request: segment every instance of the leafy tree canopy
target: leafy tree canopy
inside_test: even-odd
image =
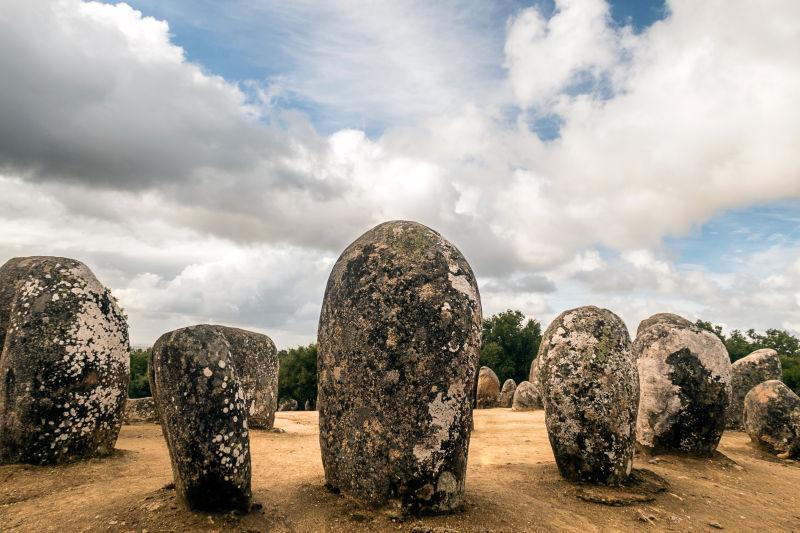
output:
[[[530,365],[538,351],[542,336],[540,323],[536,320],[532,319],[525,320],[524,314],[517,310],[507,310],[484,320],[482,335],[483,342],[480,357],[480,365],[492,368],[502,382],[509,378],[513,379],[517,382],[528,380]]]
[[[294,398],[302,408],[307,399],[316,405],[317,391],[317,345],[313,343],[305,346],[278,351],[279,365],[279,401]]]
[[[138,398],[151,396],[147,371],[151,350],[149,349],[132,349],[130,352],[130,380],[128,394],[129,398]]]

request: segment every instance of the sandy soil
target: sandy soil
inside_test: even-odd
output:
[[[324,489],[315,412],[278,413],[276,424],[286,433],[251,431],[254,500],[262,506],[247,515],[194,513],[183,509],[168,486],[172,478],[167,450],[158,425],[124,426],[118,443],[119,455],[58,467],[0,466],[0,531],[264,531],[287,532],[332,531],[480,532],[531,531],[627,531],[631,530],[714,531],[721,528],[731,531],[800,531],[800,463],[774,459],[752,448],[745,433],[727,432],[722,439],[719,456],[706,461],[672,456],[637,456],[636,467],[648,469],[668,482],[667,489],[655,495],[641,489],[595,491],[568,483],[559,478],[547,438],[542,411],[519,413],[506,409],[478,410],[471,445],[465,510],[452,516],[402,517],[385,511],[365,509]],[[612,506],[596,502],[602,499],[624,505]]]

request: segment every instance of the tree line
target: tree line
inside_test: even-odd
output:
[[[527,319],[520,310],[507,310],[483,320],[480,365],[492,368],[502,382],[509,378],[518,383],[528,379],[530,366],[538,351],[542,336],[541,323],[534,319]],[[699,319],[696,325],[715,334],[726,345],[732,363],[758,349],[767,348],[775,349],[781,356],[784,382],[800,395],[800,339],[787,331],[768,328],[763,334],[750,329],[745,332],[734,330],[728,335],[724,334],[722,327]],[[315,342],[308,345],[279,351],[279,400],[294,398],[301,406],[308,400],[315,404],[317,393],[317,348]],[[150,349],[132,349],[131,354],[131,378],[129,392],[131,398],[150,396],[147,374],[147,364]]]

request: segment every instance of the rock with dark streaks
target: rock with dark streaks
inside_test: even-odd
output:
[[[284,412],[285,411],[297,411],[299,407],[298,403],[294,398],[290,398],[281,402],[279,406],[278,411]]]
[[[743,430],[743,408],[745,396],[755,386],[765,381],[782,379],[782,369],[779,355],[774,349],[761,349],[753,352],[747,356],[734,362],[731,368],[732,374],[731,378],[732,386],[731,400],[728,406],[726,417],[726,429]]]
[[[784,458],[795,459],[800,458],[800,397],[781,381],[777,380],[770,380],[761,383],[752,388],[745,397],[743,418],[745,430],[755,444],[769,452]]]
[[[420,224],[395,220],[377,226],[354,241],[337,260],[328,281],[320,319],[318,342],[319,421],[321,450],[327,485],[364,503],[377,506],[398,506],[412,512],[450,512],[462,506],[471,422],[471,404],[481,337],[481,302],[474,274],[461,253],[438,233]]]
[[[477,396],[477,409],[483,409],[497,407],[498,405],[500,393],[500,384],[499,379],[495,373],[491,368],[483,366],[480,369],[478,377]]]
[[[515,390],[512,403],[512,410],[517,411],[522,411],[542,409],[542,404],[541,397],[535,384],[525,381],[524,381],[519,383]]]
[[[505,381],[501,390],[498,405],[501,407],[508,408],[512,407],[513,400],[516,387],[514,380],[509,378]]]
[[[141,398],[128,398],[125,405],[124,418],[124,424],[155,423],[159,423],[159,418],[156,410],[155,403],[152,397],[145,397]]]

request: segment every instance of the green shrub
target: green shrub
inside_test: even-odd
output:
[[[129,398],[138,398],[151,396],[147,372],[149,357],[150,359],[150,348],[146,349],[132,349],[130,352],[130,379],[128,391]]]

